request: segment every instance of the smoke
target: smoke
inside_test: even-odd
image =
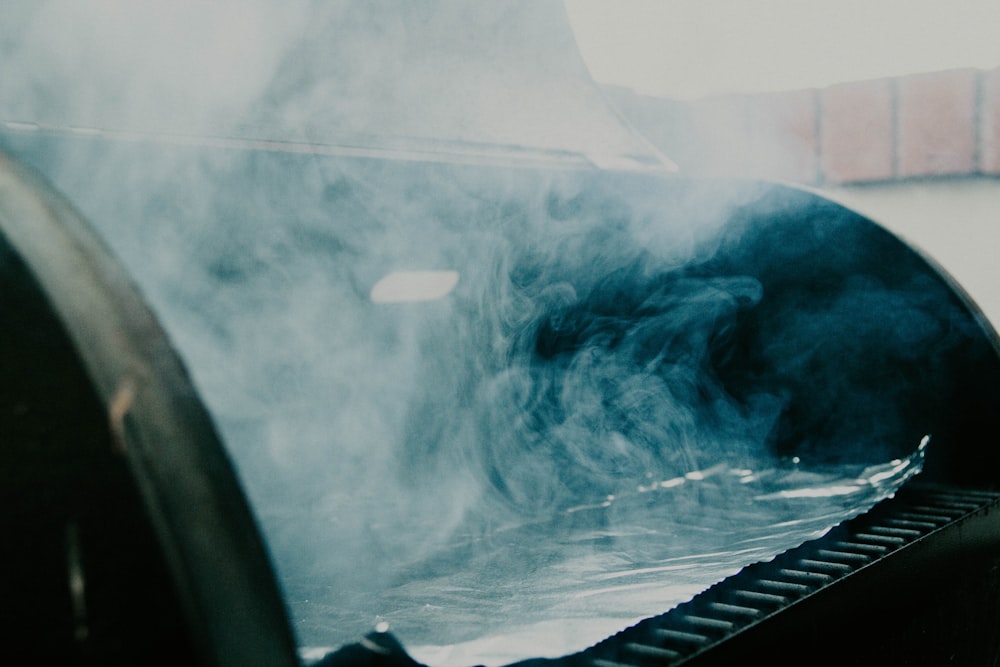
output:
[[[485,5],[425,0],[403,3],[391,0],[322,2],[311,0],[200,3],[155,1],[138,4],[120,0],[93,0],[86,2],[12,0],[7,3],[0,44],[6,71],[0,83],[0,118],[65,128],[151,134],[166,138],[233,138],[334,145],[355,150],[379,148],[403,151],[521,154],[547,160],[574,155],[590,160],[656,165],[662,157],[641,137],[624,129],[586,73],[560,3],[513,0]]]
[[[14,1],[5,5],[4,54],[5,75],[0,85],[5,119],[84,127],[211,135],[224,129],[262,94],[264,86],[272,79],[288,45],[301,31],[308,16],[305,3],[292,1],[278,7],[262,2],[241,3],[155,2],[138,4],[120,0],[32,2]]]
[[[542,645],[511,640],[525,655],[580,648],[644,615],[656,613],[748,562],[793,546],[889,494],[921,466],[917,445],[935,423],[924,396],[942,385],[943,362],[968,333],[944,285],[921,276],[918,261],[849,214],[799,193],[760,186],[689,182],[647,175],[347,157],[343,137],[409,146],[444,134],[446,141],[540,146],[549,152],[635,155],[636,143],[618,130],[601,130],[574,58],[559,60],[567,42],[549,5],[502,3],[432,12],[424,3],[389,3],[376,12],[363,3],[155,4],[14,3],[12,29],[0,29],[0,56],[18,76],[0,76],[2,118],[40,123],[35,132],[4,132],[1,145],[41,169],[93,221],[136,279],[187,362],[231,453],[273,555],[301,645],[332,645],[353,640],[384,616],[409,646],[467,642],[561,619],[596,627],[585,639],[565,628]],[[515,34],[525,38],[506,61],[496,49]],[[289,142],[342,142],[328,151]],[[232,136],[286,143],[213,142]]]

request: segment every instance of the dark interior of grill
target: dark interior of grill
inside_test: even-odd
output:
[[[993,483],[992,465],[975,465],[962,452],[965,447],[977,447],[999,424],[991,407],[997,399],[998,364],[995,338],[978,323],[951,283],[895,237],[851,211],[816,197],[779,189],[733,216],[712,259],[652,276],[626,271],[608,276],[584,299],[554,312],[538,331],[535,344],[540,363],[550,363],[595,339],[612,348],[632,329],[661,315],[683,297],[686,281],[724,280],[735,275],[759,279],[763,295],[758,303],[750,294],[734,314],[714,327],[708,372],[719,379],[727,392],[743,403],[756,394],[771,390],[790,399],[769,439],[779,455],[819,461],[844,456],[844,448],[856,447],[847,457],[874,462],[887,452],[865,451],[866,443],[877,433],[889,434],[900,447],[889,456],[906,456],[923,435],[931,434],[935,443],[926,476],[983,485]],[[980,449],[973,458],[997,463],[996,450]],[[652,326],[648,359],[661,351]],[[820,319],[800,325],[798,314],[825,313]],[[884,411],[887,395],[896,412]],[[783,349],[775,350],[772,342],[781,340]]]

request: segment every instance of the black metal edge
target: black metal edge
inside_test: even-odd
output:
[[[140,489],[148,515],[156,531],[205,664],[232,666],[249,664],[296,665],[295,645],[269,557],[232,465],[186,371],[142,297],[111,253],[71,205],[38,175],[0,153],[0,229],[26,263],[66,329],[104,405],[116,445],[123,450]]]
[[[906,586],[919,586],[935,567],[955,565],[962,559],[984,554],[1000,557],[1000,492],[969,490],[936,485],[913,484],[865,514],[838,525],[825,536],[785,552],[770,561],[753,564],[666,613],[641,622],[583,651],[557,660],[527,661],[519,665],[536,664],[611,667],[626,665],[725,665],[760,653],[766,645],[779,652],[804,641],[814,629],[836,617],[860,611],[879,596],[894,595]]]

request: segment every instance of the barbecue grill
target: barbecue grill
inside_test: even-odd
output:
[[[364,576],[440,575],[449,556],[519,535],[531,538],[675,501],[686,510],[760,483],[750,471],[714,466],[720,453],[739,461],[766,459],[795,479],[846,462],[866,469],[860,486],[881,502],[744,566],[701,592],[566,657],[529,658],[517,664],[616,665],[725,664],[752,657],[795,664],[820,645],[831,658],[856,660],[860,644],[889,664],[986,663],[1000,655],[1000,492],[997,488],[1000,340],[971,300],[934,262],[871,221],[812,192],[779,184],[677,177],[648,145],[618,124],[579,143],[561,130],[529,149],[514,125],[489,124],[479,138],[428,139],[425,122],[447,126],[434,103],[415,108],[401,136],[375,136],[339,117],[321,119],[351,132],[273,136],[264,130],[287,110],[266,106],[237,139],[227,128],[79,124],[58,114],[0,125],[0,213],[6,387],[0,400],[6,532],[3,654],[10,662],[135,663],[145,659],[217,665],[300,663],[299,648],[341,630],[317,664],[415,664],[393,633],[407,624],[374,622],[361,611],[381,582],[364,579],[321,608],[322,574],[374,563]],[[617,420],[600,447],[574,449],[559,378],[568,368],[623,355],[654,381],[629,395],[612,386],[580,420],[599,431],[608,412]],[[303,379],[322,373],[337,377],[325,406],[353,418],[323,422],[320,442],[336,442],[336,466],[317,451],[314,432],[287,430],[316,418],[313,392]],[[635,413],[653,386],[699,403],[657,431]],[[535,39],[566,36],[546,4],[513,18],[503,13],[479,33],[509,35],[536,19]],[[373,471],[373,488],[410,483],[405,502],[393,504],[354,480]],[[328,40],[315,39],[289,60],[336,62]],[[583,135],[614,117],[602,109],[574,118]],[[320,323],[321,336],[302,336],[284,317],[293,313]],[[348,79],[366,101],[387,82],[378,71],[372,81]],[[458,515],[470,479],[486,483],[466,515]],[[371,444],[399,433],[407,446],[383,456]],[[391,537],[416,522],[422,539],[398,547]],[[594,88],[566,86],[586,109],[595,109]],[[665,433],[698,445],[668,451],[654,444]],[[552,447],[544,458],[527,458],[522,443]],[[440,483],[456,468],[466,475],[454,489]],[[515,60],[552,52],[520,45]],[[309,495],[317,476],[333,491]],[[223,355],[249,349],[254,364]],[[445,49],[429,57],[437,67],[451,58]],[[508,371],[511,359],[527,360],[519,375]],[[290,456],[275,443],[302,441]],[[773,493],[794,503],[796,486]],[[454,402],[465,416],[440,418]],[[354,16],[361,35],[375,24]],[[317,341],[323,355],[299,355]],[[449,117],[464,132],[469,117]],[[387,358],[388,374],[370,370]]]

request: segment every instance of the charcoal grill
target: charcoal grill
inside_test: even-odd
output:
[[[755,658],[773,664],[800,664],[821,649],[829,660],[866,661],[888,664],[996,663],[1000,653],[1000,353],[997,335],[968,297],[935,264],[877,225],[813,193],[774,184],[684,179],[665,173],[666,158],[621,125],[585,72],[560,4],[531,1],[497,6],[489,23],[455,30],[471,17],[468,3],[439,3],[445,22],[431,21],[417,4],[344,2],[351,40],[318,34],[294,48],[288,67],[237,127],[215,124],[213,89],[194,71],[192,88],[151,85],[140,67],[156,54],[143,52],[120,63],[60,61],[72,75],[14,83],[3,101],[0,147],[16,159],[0,158],[0,361],[6,377],[0,397],[0,457],[3,530],[0,661],[7,663],[273,665],[299,664],[285,603],[239,478],[182,363],[129,276],[73,206],[88,206],[95,223],[127,214],[90,191],[98,177],[126,189],[126,173],[100,173],[115,157],[133,165],[225,163],[233,155],[245,156],[246,172],[219,170],[213,182],[230,213],[251,214],[237,187],[248,174],[293,175],[284,183],[293,194],[314,170],[350,168],[418,192],[474,181],[498,186],[483,195],[500,211],[525,209],[510,193],[555,179],[588,196],[566,203],[558,192],[541,193],[538,208],[560,208],[564,218],[610,193],[651,210],[718,210],[721,202],[734,202],[716,253],[685,267],[680,278],[746,274],[760,281],[766,298],[739,318],[719,367],[736,394],[778,381],[790,404],[773,441],[779,455],[819,454],[833,436],[864,458],[858,439],[882,422],[863,406],[815,400],[815,376],[773,373],[761,353],[779,315],[823,301],[856,277],[893,287],[916,279],[951,314],[943,319],[960,340],[929,370],[888,341],[876,341],[864,390],[875,396],[887,373],[908,379],[891,432],[902,456],[930,434],[923,473],[895,496],[820,538],[741,571],[686,602],[571,656],[519,663],[603,667],[730,664]],[[352,90],[356,97],[322,105],[311,126],[275,128],[285,94],[312,77],[331,90]],[[321,659],[323,665],[413,665],[403,646],[388,632],[376,632]],[[57,15],[44,10],[26,58],[62,53]],[[480,105],[456,105],[448,95],[427,96],[408,74],[422,70],[452,72],[454,96]],[[337,49],[353,43],[389,53],[386,68],[327,68],[351,60]],[[424,36],[378,44],[385,14],[397,16]],[[364,212],[331,183],[332,218],[355,225]],[[17,44],[36,10],[26,5],[5,26],[0,45]],[[63,106],[51,103],[73,92],[68,84],[91,64],[97,86]],[[816,333],[821,344],[839,341],[857,329],[844,322]],[[133,88],[143,91],[137,119],[118,95]],[[883,312],[864,312],[858,325],[878,332]],[[246,266],[215,266],[222,277],[245,276]],[[508,64],[525,63],[522,81]],[[169,188],[164,202],[184,199]]]
[[[283,604],[237,479],[186,374],[128,279],[67,203],[27,169],[6,160],[2,196],[8,343],[3,355],[13,381],[5,392],[5,498],[20,510],[5,516],[8,545],[32,545],[29,551],[7,548],[4,565],[21,574],[5,589],[6,653],[19,659],[37,652],[71,661],[124,662],[168,644],[178,659],[217,664],[296,662]],[[761,279],[765,292],[816,298],[846,276],[865,274],[891,283],[920,275],[956,310],[951,324],[969,335],[946,358],[943,372],[905,394],[917,409],[903,411],[914,420],[903,441],[931,433],[924,474],[891,499],[815,541],[741,571],[687,602],[581,652],[553,662],[570,665],[726,664],[750,656],[788,664],[819,643],[851,660],[854,649],[838,640],[846,633],[869,638],[889,663],[905,659],[934,665],[954,655],[971,662],[997,654],[1000,499],[995,480],[1000,452],[994,445],[1000,400],[1000,361],[995,334],[961,290],[924,258],[875,224],[814,194],[774,185],[686,181],[675,177],[583,171],[572,177],[594,185],[608,178],[633,193],[659,188],[682,201],[741,191],[748,204],[737,209],[718,254],[687,272],[749,272]],[[322,664],[407,664],[411,661],[389,634],[375,634],[326,658]],[[792,440],[819,423],[805,393],[784,431]],[[751,358],[767,317],[745,321],[739,345]],[[782,262],[761,262],[762,249],[782,242]],[[761,309],[786,308],[796,297],[761,301]],[[402,168],[448,172],[450,166],[423,164]],[[755,365],[737,361],[731,370],[738,376]],[[901,373],[913,372],[923,361],[902,362]],[[798,280],[787,282],[787,266],[796,265]]]

